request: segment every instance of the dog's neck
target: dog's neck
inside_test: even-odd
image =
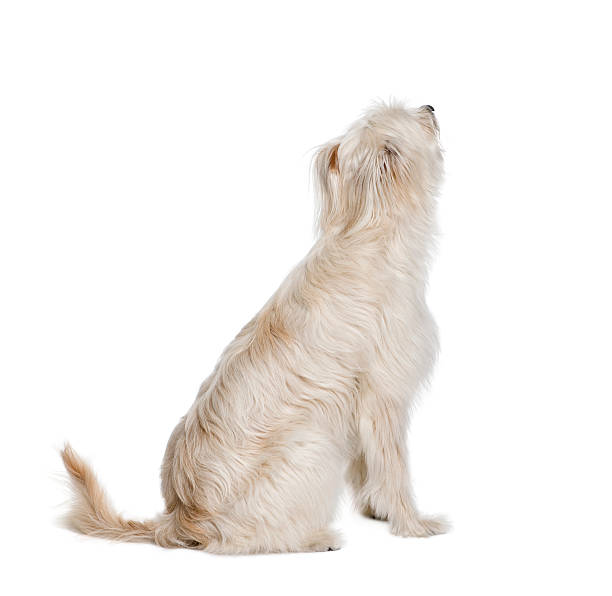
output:
[[[427,202],[427,208],[414,209],[383,218],[366,226],[344,229],[340,226],[322,231],[317,243],[322,250],[329,250],[359,262],[368,263],[375,268],[391,270],[402,277],[410,277],[413,281],[421,279],[423,288],[427,283],[428,267],[436,233],[435,214],[435,203],[433,199]]]
[[[370,221],[367,225],[350,226],[336,225],[320,230],[319,238],[349,245],[367,244],[386,245],[397,244],[401,248],[411,251],[415,250],[419,253],[423,251],[427,252],[436,233],[435,215],[436,207],[434,199],[428,197],[428,200],[420,202],[418,206],[398,211],[384,216],[374,221]]]

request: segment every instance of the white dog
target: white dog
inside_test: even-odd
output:
[[[227,347],[211,375],[202,385],[194,403],[170,437],[162,467],[162,488],[167,510],[156,519],[144,522],[126,521],[111,508],[92,471],[68,445],[61,453],[77,496],[68,520],[80,532],[120,540],[153,541],[162,546],[198,548],[217,553],[243,553],[335,550],[340,546],[339,536],[330,528],[345,472],[362,513],[389,521],[392,533],[403,536],[428,536],[446,531],[443,520],[423,517],[416,510],[410,483],[405,443],[408,409],[432,369],[437,349],[436,328],[425,302],[428,263],[434,228],[435,196],[443,173],[437,121],[430,105],[411,110],[395,103],[374,106],[343,135],[320,148],[313,163],[320,202],[317,243],[261,310]]]

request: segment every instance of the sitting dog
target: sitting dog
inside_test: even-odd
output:
[[[403,536],[429,536],[446,531],[443,519],[422,517],[416,509],[410,483],[405,442],[408,410],[431,370],[437,351],[436,327],[425,302],[428,263],[434,230],[435,199],[443,168],[438,125],[431,106],[410,109],[396,103],[378,103],[342,135],[319,148],[313,163],[319,203],[317,242],[302,262],[292,271],[269,301],[226,348],[211,375],[203,382],[196,399],[169,439],[161,472],[166,511],[153,521],[126,521],[113,510],[90,467],[67,445],[62,452],[76,498],[68,519],[79,532],[118,540],[151,541],[165,547],[188,547],[218,553],[249,553],[334,550],[340,547],[339,535],[330,528],[345,475],[361,512],[389,522],[392,533]]]

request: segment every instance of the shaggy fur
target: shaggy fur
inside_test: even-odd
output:
[[[333,550],[340,547],[339,537],[330,527],[345,473],[362,513],[389,521],[392,533],[403,536],[428,536],[445,531],[443,520],[423,517],[416,510],[410,484],[405,442],[408,410],[432,368],[437,350],[436,328],[425,302],[428,258],[434,230],[435,195],[443,172],[437,122],[429,105],[413,110],[394,103],[375,105],[342,136],[319,148],[313,164],[320,205],[318,220],[319,235],[315,245],[256,316],[241,331],[225,350],[212,374],[203,382],[194,404],[172,432],[161,471],[166,511],[153,521],[127,521],[113,511],[89,466],[68,446],[61,452],[77,496],[69,520],[81,532],[113,539],[153,541],[162,546],[198,548],[217,553],[242,553]]]

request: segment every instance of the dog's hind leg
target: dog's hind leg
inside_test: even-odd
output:
[[[207,544],[205,550],[217,553],[235,553],[310,552],[337,550],[341,543],[339,535],[330,528],[342,486],[341,479],[342,455],[333,438],[306,428],[293,432],[289,431],[278,443],[280,450],[273,453],[267,461],[262,462],[257,477],[247,485],[244,492],[234,495],[232,506],[220,511],[212,518],[219,534]]]

